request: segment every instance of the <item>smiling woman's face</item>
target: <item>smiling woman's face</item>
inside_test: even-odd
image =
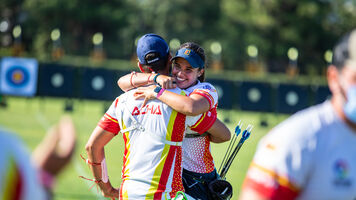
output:
[[[177,57],[179,58],[174,59],[172,65],[173,65],[172,70],[172,76],[177,79],[176,80],[177,85],[179,88],[184,89],[188,88],[195,84],[198,78],[203,72],[204,69],[199,70],[199,68],[194,68],[190,65],[188,61],[183,58]]]

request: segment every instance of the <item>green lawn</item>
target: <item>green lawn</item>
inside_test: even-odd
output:
[[[110,102],[81,100],[74,100],[74,112],[68,113],[73,117],[76,127],[78,140],[76,152],[70,165],[58,177],[54,193],[56,200],[63,199],[67,200],[72,199],[100,199],[95,187],[89,191],[92,182],[81,179],[78,176],[82,175],[90,178],[90,173],[88,168],[79,155],[81,154],[85,155],[85,151],[84,146],[92,131],[103,114]],[[39,143],[49,127],[57,122],[64,113],[64,99],[56,98],[34,98],[28,99],[24,98],[8,97],[7,102],[8,106],[5,108],[0,107],[0,126],[1,126],[19,135],[31,151]],[[254,125],[250,139],[247,140],[234,161],[227,175],[228,181],[233,185],[234,191],[234,199],[238,199],[237,198],[242,182],[249,164],[255,151],[256,146],[260,138],[266,134],[273,126],[287,117],[287,115],[279,115],[268,113],[244,112],[236,110],[222,110],[218,110],[219,118],[226,123],[232,132],[240,119],[244,122],[243,128],[246,128],[248,123]],[[113,141],[109,143],[106,149],[106,157],[110,179],[113,184],[118,187],[120,183],[123,149],[123,141],[121,137],[117,137]],[[217,168],[219,167],[229,143],[221,144],[212,144],[212,150]],[[267,119],[268,126],[260,126],[261,119]]]

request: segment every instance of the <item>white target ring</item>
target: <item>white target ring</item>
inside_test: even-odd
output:
[[[248,90],[247,96],[250,101],[254,103],[259,102],[261,98],[261,94],[260,90],[259,90],[256,88],[252,88]]]
[[[93,89],[97,91],[102,90],[105,86],[105,82],[102,76],[95,76],[92,80],[91,85]]]
[[[289,91],[286,95],[286,99],[285,99],[287,104],[290,106],[295,106],[299,101],[299,97],[297,93],[293,91]]]
[[[60,73],[55,73],[51,78],[51,84],[56,88],[58,88],[62,86],[64,82],[64,79],[62,74]]]

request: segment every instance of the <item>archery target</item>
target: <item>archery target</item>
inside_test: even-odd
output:
[[[271,107],[271,88],[269,84],[260,82],[242,82],[240,88],[240,106],[242,110],[258,111],[267,112],[272,110]]]
[[[60,73],[55,73],[51,78],[51,82],[52,86],[56,88],[61,88],[59,87],[63,86],[64,80],[64,78],[62,74]]]
[[[105,69],[100,69],[82,68],[82,76],[80,96],[83,98],[103,100],[113,100],[117,95],[113,88],[117,87],[116,85],[117,77],[116,78],[115,73],[113,70]]]
[[[286,100],[287,105],[291,106],[295,106],[299,101],[299,97],[297,93],[294,91],[290,91],[286,94],[285,98],[286,96],[285,102]]]
[[[255,103],[260,101],[261,97],[261,93],[260,90],[254,87],[252,88],[250,88],[247,93],[248,98],[251,102]]]
[[[39,69],[39,80],[38,95],[41,96],[69,97],[70,98],[75,97],[76,88],[77,88],[75,82],[75,78],[78,78],[75,67],[70,67],[65,65],[51,64],[42,64]]]
[[[25,86],[28,82],[29,78],[29,74],[26,69],[22,66],[14,66],[6,72],[6,79],[11,86],[20,88],[21,87]]]
[[[0,82],[0,93],[9,95],[22,96],[34,96],[37,90],[38,63],[36,59],[21,58],[17,58],[7,57],[2,59],[1,63]]]
[[[105,82],[103,77],[101,76],[95,76],[92,80],[91,85],[93,89],[93,90],[98,91],[102,90],[105,86]]]
[[[287,84],[280,84],[277,89],[277,99],[276,104],[277,112],[284,113],[293,113],[305,108],[308,106],[308,90],[306,86]]]

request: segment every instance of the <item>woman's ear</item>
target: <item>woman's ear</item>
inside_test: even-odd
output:
[[[200,69],[198,73],[198,77],[199,77],[203,75],[205,70],[204,69]]]

